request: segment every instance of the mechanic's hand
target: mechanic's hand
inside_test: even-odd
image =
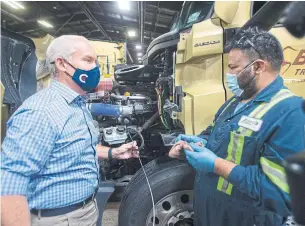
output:
[[[187,142],[183,141],[179,141],[170,149],[169,153],[169,157],[174,158],[181,160],[185,160],[186,158],[186,156],[184,150],[193,151],[189,144]]]
[[[121,145],[120,147],[112,149],[112,155],[114,159],[124,159],[135,158],[139,158],[139,153],[137,143],[134,141],[129,143]]]
[[[208,149],[204,147],[201,147],[195,144],[190,144],[191,148],[195,151],[193,152],[191,152],[187,150],[185,150],[186,158],[191,165],[197,170],[203,172],[214,172],[214,167],[215,161],[218,157],[211,151]]]
[[[197,136],[190,136],[182,134],[181,134],[176,138],[176,142],[179,142],[180,140],[185,141],[189,143],[199,143],[197,144],[201,143],[201,146],[205,146],[207,142],[208,141],[204,139]]]

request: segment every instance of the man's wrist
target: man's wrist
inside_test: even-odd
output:
[[[226,179],[228,178],[231,172],[236,165],[236,164],[224,159],[223,159],[219,157],[218,156],[215,160],[214,165],[214,173],[215,173],[220,176],[224,177]]]

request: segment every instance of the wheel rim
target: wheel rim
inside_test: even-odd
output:
[[[159,201],[155,205],[155,226],[167,226],[192,225],[194,212],[193,211],[193,190],[185,190],[183,191],[175,192],[168,195],[164,197]],[[153,226],[153,210],[151,210],[147,218],[146,223],[147,226]]]

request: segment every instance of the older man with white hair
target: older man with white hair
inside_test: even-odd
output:
[[[54,39],[47,51],[47,61],[53,74],[53,80],[50,86],[27,99],[17,111],[13,114],[8,123],[7,135],[3,142],[1,156],[1,164],[2,226],[24,226],[31,225],[35,226],[72,225],[95,225],[98,218],[98,209],[94,198],[99,184],[99,175],[98,158],[108,158],[125,159],[138,157],[138,148],[136,143],[124,144],[118,148],[112,149],[98,144],[98,133],[94,126],[92,116],[85,106],[84,95],[95,88],[98,84],[100,79],[100,73],[96,62],[97,58],[92,47],[87,39],[81,36],[65,35]]]

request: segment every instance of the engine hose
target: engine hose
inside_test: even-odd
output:
[[[139,150],[142,150],[143,149],[145,144],[144,139],[141,133],[140,134],[140,130],[139,132],[138,130],[131,127],[127,127],[127,129],[134,130],[132,131],[136,132],[138,136],[139,136],[141,140],[141,144],[139,148]]]
[[[88,107],[88,108],[93,116],[98,116],[100,115],[114,117],[119,117],[121,114],[120,107],[119,105],[115,105],[99,103],[91,103],[87,105]]]
[[[133,106],[128,106],[118,105],[99,103],[89,103],[91,104],[87,104],[87,106],[89,110],[93,116],[101,116],[99,115],[112,117],[127,116],[132,115],[134,112]]]
[[[139,132],[141,132],[145,130],[151,126],[159,116],[160,115],[159,112],[156,112],[153,116],[146,121],[139,129]]]

